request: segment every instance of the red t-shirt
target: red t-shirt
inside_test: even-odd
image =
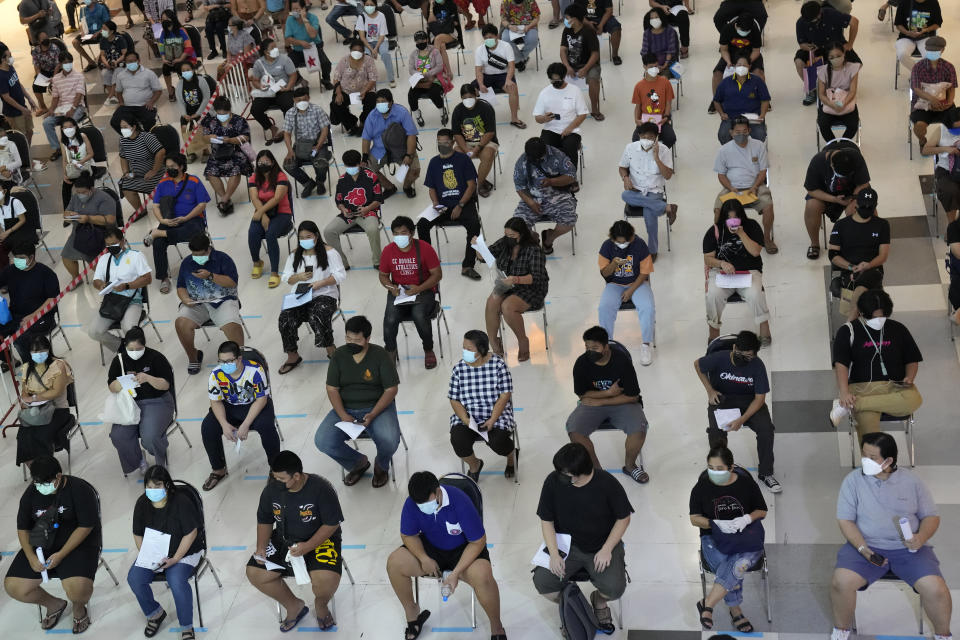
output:
[[[276,190],[265,184],[258,188],[255,182],[255,175],[248,177],[248,188],[257,188],[257,195],[261,202],[265,203],[275,196]],[[276,206],[278,214],[292,215],[291,200],[290,196],[280,199]],[[288,196],[291,194],[289,181],[286,175],[283,171],[279,171],[277,178],[277,186],[284,185],[288,188]]]
[[[413,239],[419,246],[423,266],[418,269],[416,250],[412,243],[407,251],[402,251],[393,241],[382,250],[379,263],[379,269],[382,273],[389,274],[392,282],[396,284],[407,285],[417,285],[429,278],[429,270],[440,267],[440,262],[436,252],[430,244],[418,239]]]

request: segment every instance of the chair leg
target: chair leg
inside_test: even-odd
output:
[[[211,340],[209,335],[206,330],[202,325],[200,329],[207,341],[210,342]]]
[[[477,628],[476,603],[476,596],[475,592],[471,587],[471,616],[472,628],[475,629]]]
[[[85,436],[85,434],[81,426],[78,423],[77,428],[77,429],[81,436],[85,449],[89,450],[89,448],[87,440]]]
[[[909,452],[910,466],[915,468],[915,452],[914,437],[915,421],[912,413],[905,421],[905,431]]]
[[[252,336],[247,326],[244,321],[242,315],[241,317],[241,325],[248,339],[252,339]]]
[[[99,354],[100,358],[101,366],[105,366],[105,361],[104,356],[103,347],[102,343],[98,343],[99,349]]]
[[[543,324],[545,343],[545,350],[549,349],[548,324],[546,310],[546,302],[544,302],[544,306],[542,310]]]
[[[355,587],[355,581],[353,576],[346,561],[344,559],[343,564],[343,568],[346,573],[351,585]]]
[[[109,565],[101,556],[99,560],[98,568],[104,568],[116,586],[119,586],[119,583],[117,579]]]
[[[203,621],[201,601],[199,591],[198,581],[198,577],[195,573],[193,583],[194,581],[194,589],[196,600],[197,610],[199,625],[202,629],[204,625]]]
[[[46,243],[44,239],[41,239],[40,242],[44,249],[47,253],[52,263],[56,263],[49,248]]]
[[[148,315],[147,322],[151,327],[154,331],[157,337],[158,341],[159,342],[163,342],[162,337],[161,337],[157,328],[151,318],[150,319]]]
[[[282,431],[279,424],[279,422],[275,417],[275,426],[277,430],[279,438],[281,442],[284,442],[284,437],[282,433]]]
[[[766,600],[766,607],[768,623],[772,623],[772,604],[770,596],[770,584],[768,566],[765,557],[764,559],[761,577],[764,583]]]

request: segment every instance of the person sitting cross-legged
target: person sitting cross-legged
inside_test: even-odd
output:
[[[339,213],[333,217],[323,230],[323,235],[327,243],[338,252],[346,269],[350,270],[350,263],[342,247],[341,236],[353,227],[358,227],[365,232],[370,248],[374,269],[378,268],[381,252],[380,229],[381,229],[380,208],[385,198],[385,194],[376,172],[370,169],[363,163],[361,153],[354,149],[350,149],[341,154],[345,172],[338,178],[334,201]]]
[[[946,45],[946,40],[938,35],[927,39],[925,58],[914,65],[910,75],[910,86],[912,90],[910,120],[913,124],[913,131],[917,138],[920,147],[926,146],[926,135],[928,126],[933,123],[941,123],[947,126],[958,119],[958,112],[955,103],[955,95],[957,87],[957,73],[953,64],[941,57]]]
[[[808,166],[803,186],[807,191],[804,213],[805,224],[809,239],[809,245],[806,255],[808,259],[816,259],[820,257],[819,236],[822,214],[834,223],[844,214],[851,215],[856,205],[856,195],[870,186],[870,174],[863,156],[859,148],[853,141],[841,139],[833,141],[812,157]]]
[[[934,177],[937,197],[944,210],[948,224],[956,221],[960,210],[960,113],[954,121],[932,129],[928,135],[926,145],[922,147],[921,153],[925,156],[936,155],[934,167]],[[946,243],[951,244],[949,238]]]

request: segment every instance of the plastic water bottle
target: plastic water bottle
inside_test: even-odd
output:
[[[441,582],[441,587],[440,591],[443,602],[447,602],[448,598],[452,594],[452,590],[449,585],[445,582],[446,578],[450,575],[451,571],[444,571],[442,575]]]

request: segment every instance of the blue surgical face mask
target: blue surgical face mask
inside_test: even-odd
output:
[[[345,169],[346,173],[352,176],[356,176],[359,172],[360,171],[360,167],[358,166],[356,167],[345,167]]]
[[[389,111],[390,107],[390,103],[376,103],[376,108],[380,114],[385,114]]]
[[[410,235],[394,235],[394,241],[397,246],[402,249],[406,248],[410,242]]]
[[[27,262],[28,262],[26,258],[22,258],[14,257],[13,259],[13,263],[16,268],[20,270],[27,270]]]
[[[130,62],[125,65],[127,70],[131,72],[136,72],[140,65],[136,62]]]
[[[227,113],[228,114],[219,114],[219,112],[216,116],[217,120],[222,123],[226,123],[230,118],[231,114]]]
[[[182,78],[187,81],[191,80],[194,76],[194,71],[190,70],[186,70],[181,73]]]
[[[209,259],[209,255],[205,255],[201,256],[192,256],[193,260],[197,265],[202,266],[207,263]]]
[[[433,515],[438,511],[439,507],[439,503],[435,500],[430,501],[425,503],[417,503],[417,507],[426,515]]]
[[[727,483],[730,477],[731,473],[729,470],[716,470],[707,468],[709,480],[716,485],[723,485]]]
[[[496,39],[494,38],[487,38],[483,40],[486,47],[486,48],[493,49],[496,45]]]
[[[55,493],[56,489],[56,482],[49,482],[47,483],[34,483],[36,490],[42,495],[47,496]]]
[[[157,503],[163,501],[166,497],[166,489],[162,488],[146,488],[145,493],[146,497],[152,502]]]
[[[563,22],[566,29],[567,28],[572,28],[572,25],[568,18],[564,18]]]
[[[235,361],[224,363],[220,363],[219,367],[222,372],[228,375],[231,375],[235,373],[237,369],[237,365]]]
[[[311,238],[304,239],[300,239],[299,242],[300,247],[305,250],[310,250],[314,248],[316,244],[315,240]]]
[[[942,52],[940,51],[926,51],[925,54],[926,59],[932,61],[936,61],[941,58]]]
[[[478,353],[474,351],[463,349],[462,352],[462,358],[465,362],[470,363],[475,362],[478,358]]]
[[[34,363],[41,364],[46,362],[49,356],[49,352],[31,352],[31,358]]]
[[[61,65],[64,72],[67,73],[71,72],[73,68],[73,64],[69,62],[65,62]]]

